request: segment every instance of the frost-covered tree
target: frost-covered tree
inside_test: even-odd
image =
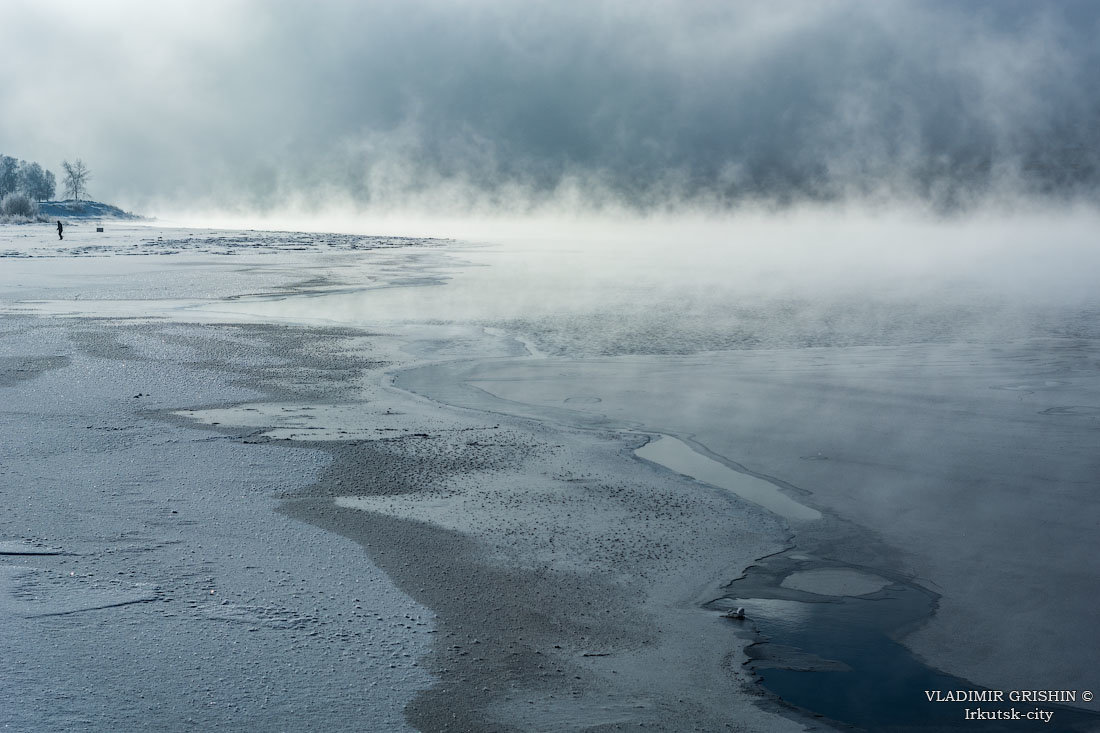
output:
[[[86,185],[91,176],[90,172],[84,163],[78,158],[74,163],[63,161],[62,166],[65,172],[64,182],[67,196],[78,200],[83,196],[87,196],[87,190]]]
[[[12,157],[5,155],[0,155],[0,198],[10,193],[16,192],[19,188],[20,179],[19,174],[19,161]]]
[[[43,169],[38,163],[28,163],[21,161],[19,173],[20,182],[19,189],[33,199],[39,201],[51,199],[54,195],[56,190],[56,183],[52,173]]]
[[[9,193],[0,200],[0,214],[10,217],[18,217],[24,219],[31,219],[38,215],[38,205],[27,194],[20,192],[15,193]]]
[[[44,170],[37,162],[29,162],[5,155],[0,155],[0,200],[9,194],[22,193],[34,200],[47,200],[53,198],[56,192],[56,180],[52,172]]]

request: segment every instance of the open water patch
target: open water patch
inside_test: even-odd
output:
[[[1001,701],[936,700],[962,690],[972,699],[996,692],[928,666],[897,640],[935,613],[939,595],[897,575],[815,559],[811,555],[789,551],[762,560],[726,587],[727,594],[707,605],[713,610],[744,609],[744,619],[730,622],[747,627],[757,640],[747,648],[748,664],[764,688],[795,708],[865,731],[894,732],[924,730],[947,731],[1088,731],[1100,724],[1099,714],[1059,704],[1011,701],[1006,690]],[[1021,717],[1041,711],[1052,714],[1049,721],[967,718],[968,711],[1011,715],[1013,708]]]

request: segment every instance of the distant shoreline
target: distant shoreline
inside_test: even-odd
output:
[[[77,218],[96,219],[147,220],[146,217],[122,210],[118,207],[97,201],[68,199],[60,201],[47,201],[38,203],[39,215],[49,219],[60,218],[79,219]]]

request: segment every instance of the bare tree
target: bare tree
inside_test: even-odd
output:
[[[63,160],[62,166],[65,172],[64,182],[67,196],[79,200],[83,196],[87,195],[86,183],[91,177],[90,171],[79,158],[73,164]]]

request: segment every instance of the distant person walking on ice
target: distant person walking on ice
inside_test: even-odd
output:
[[[59,219],[57,223],[57,228],[59,239],[60,240],[64,239],[63,238],[62,234],[63,230],[63,225],[62,223]]]

